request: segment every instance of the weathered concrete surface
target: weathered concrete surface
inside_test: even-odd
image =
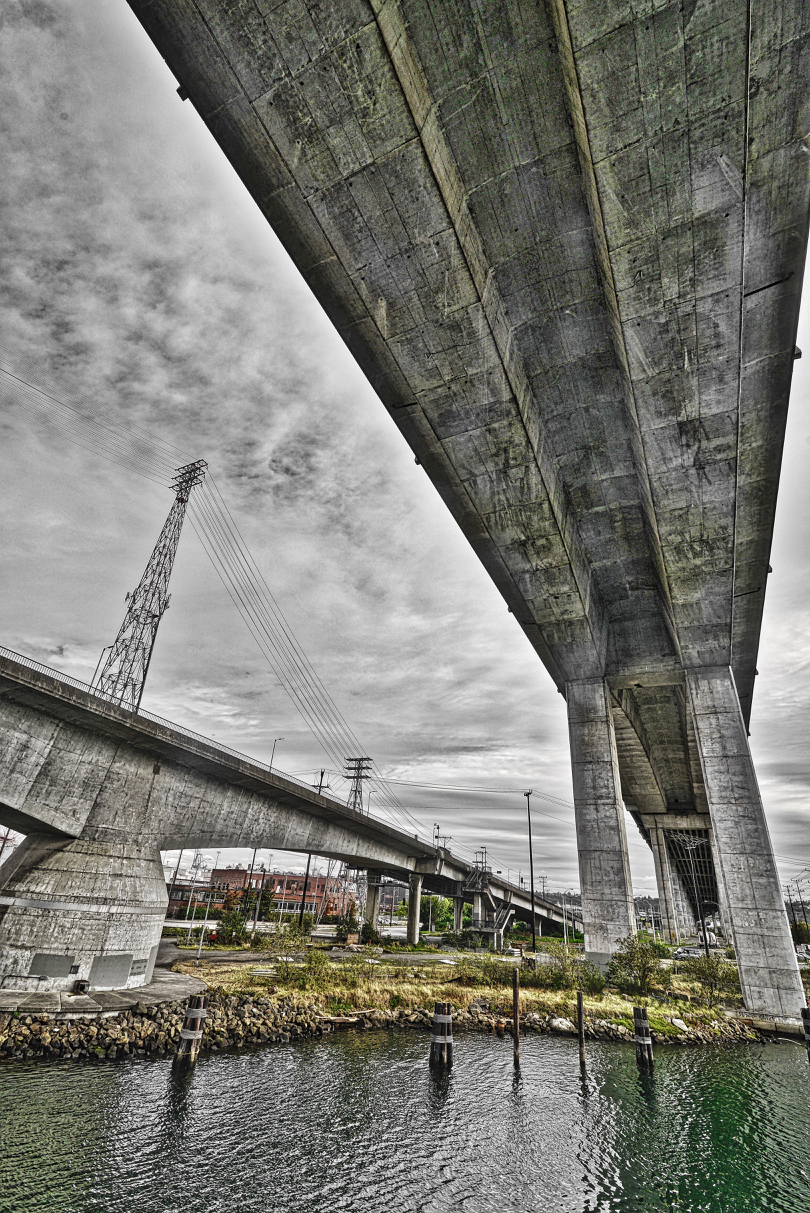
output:
[[[415,874],[409,878],[408,918],[407,923],[407,943],[413,945],[418,944],[420,932],[420,920],[422,885],[422,877]]]
[[[29,834],[0,870],[0,974],[5,978],[4,985],[43,993],[70,989],[77,980],[88,980],[92,990],[138,987],[150,983],[164,922],[167,902],[166,886],[159,850],[139,840],[137,822],[128,838],[122,831],[112,837],[86,835],[74,840],[43,833]]]
[[[796,1008],[806,1004],[783,902],[781,890],[733,677],[728,667],[690,671],[687,677],[719,863],[718,870],[731,920],[744,1000],[747,1007],[781,1006],[780,1015],[795,1016]]]
[[[259,846],[322,854],[377,873],[382,870],[404,879],[416,873],[436,892],[457,894],[472,865],[433,845],[362,814],[215,745],[117,707],[45,671],[0,654],[0,824],[26,830],[27,838],[0,868],[0,976],[3,986],[27,990],[68,991],[77,980],[90,980],[91,990],[141,986],[149,981],[168,900],[160,860],[160,849]],[[528,894],[493,876],[490,882],[492,900],[512,900],[525,915],[531,903]],[[537,898],[538,914],[561,923],[560,910]]]
[[[135,990],[127,987],[105,991],[96,991],[91,995],[54,991],[33,993],[23,990],[0,990],[0,1014],[18,1013],[22,1015],[47,1014],[55,1019],[104,1018],[115,1016],[122,1012],[133,1010],[140,1004],[149,1008],[186,999],[192,994],[205,992],[206,983],[194,977],[160,968],[155,968],[151,981]]]
[[[574,790],[583,916],[585,923],[585,947],[588,958],[601,967],[606,967],[619,941],[635,932],[636,922],[609,690],[602,679],[568,684],[567,701]]]
[[[281,0],[270,8],[244,0],[129,0],[133,8],[369,378],[562,692],[570,682],[608,678],[624,800],[635,813],[708,812],[691,716],[685,709],[685,668],[731,667],[746,723],[750,713],[806,247],[810,180],[810,8],[801,0],[698,2],[571,0],[482,6],[469,0]]]

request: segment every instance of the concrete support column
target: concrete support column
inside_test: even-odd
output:
[[[463,929],[463,919],[464,901],[463,897],[453,897],[453,904],[454,923],[453,928],[455,934],[460,934]]]
[[[139,845],[137,841],[102,841],[95,838],[63,839],[50,834],[29,834],[0,869],[0,972],[5,990],[70,991],[77,980],[89,980],[91,990],[134,988],[150,982],[168,902],[160,854],[155,847]]]
[[[798,1017],[806,1002],[790,933],[782,893],[733,676],[729,667],[709,667],[687,671],[687,687],[714,836],[715,850],[738,963],[744,1003],[749,1010],[767,1015]]]
[[[483,925],[484,919],[483,899],[482,894],[478,892],[473,892],[472,915],[472,922],[473,928],[479,928]]]
[[[419,943],[420,933],[420,908],[423,877],[419,875],[413,874],[409,877],[409,890],[407,936],[408,944],[415,945]]]
[[[680,940],[673,888],[671,867],[666,844],[666,832],[660,825],[649,830],[652,847],[664,938],[670,943],[677,944]]]
[[[566,689],[576,817],[576,825],[586,956],[603,968],[608,963],[620,939],[635,932],[636,926],[614,730],[610,709],[608,688],[602,679],[567,683]]]
[[[376,874],[369,872],[367,876],[367,890],[364,917],[364,921],[376,929],[379,906],[380,887],[379,878]]]

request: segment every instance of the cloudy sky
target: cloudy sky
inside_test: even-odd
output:
[[[524,789],[535,789],[535,864],[552,889],[578,888],[564,702],[397,431],[191,106],[179,100],[174,79],[122,0],[6,0],[0,20],[0,110],[2,222],[0,348],[24,375],[130,429],[137,424],[191,458],[204,458],[298,638],[347,721],[429,835],[435,821],[467,853],[486,845],[500,870],[527,871]],[[0,397],[0,507],[4,536],[0,557],[0,644],[88,681],[103,646],[112,641],[172,501],[171,492],[68,442],[6,389]],[[276,765],[305,777],[327,761],[239,618],[190,527],[185,528],[172,581],[172,605],[162,624],[142,706],[266,761],[277,737]],[[807,836],[810,619],[808,600],[810,334],[799,337],[809,356],[797,365],[751,737],[783,880],[810,864]],[[630,822],[631,862],[637,892],[653,889],[650,855]],[[299,866],[300,858],[275,853],[272,866]]]

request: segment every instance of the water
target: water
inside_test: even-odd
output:
[[[529,1036],[522,1042],[521,1072],[514,1073],[509,1043],[482,1036],[460,1037],[452,1074],[436,1078],[426,1068],[427,1035],[406,1032],[338,1035],[306,1043],[201,1057],[190,1080],[176,1081],[167,1062],[13,1064],[0,1068],[0,1209],[5,1213],[223,1213],[238,1210],[279,1213],[445,1213],[577,1213],[581,1211],[727,1213],[799,1213],[810,1208],[810,1073],[804,1048],[788,1044],[713,1050],[659,1050],[654,1078],[639,1077],[632,1050],[611,1044],[588,1044],[588,1077],[580,1076],[576,1046],[571,1040]]]

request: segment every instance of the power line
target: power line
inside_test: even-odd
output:
[[[300,645],[245,542],[215,482],[207,479],[189,509],[190,522],[219,578],[261,652],[330,761],[339,766],[345,754],[362,752],[362,747]],[[38,386],[28,370],[22,372],[0,348],[0,378],[6,390],[42,428],[93,454],[157,483],[167,485],[186,454],[135,423],[129,422],[125,431],[118,420],[111,424],[99,417],[96,410],[88,413],[86,404],[68,404],[52,385]],[[377,790],[376,806],[387,814],[421,830],[425,827],[404,807],[374,763],[373,781]]]

